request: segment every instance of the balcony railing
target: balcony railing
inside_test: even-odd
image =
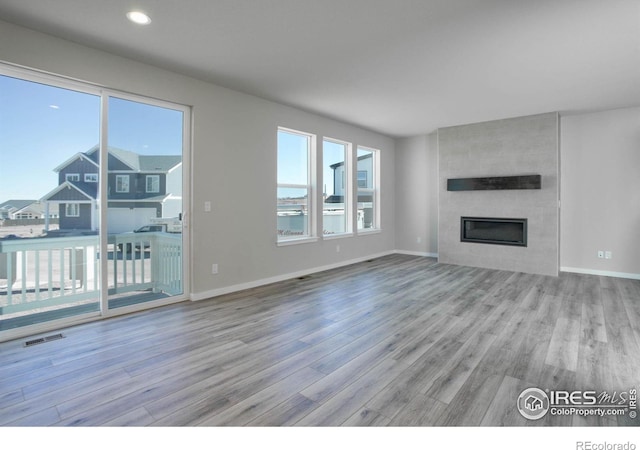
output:
[[[22,314],[98,301],[100,288],[100,253],[98,235],[87,236],[34,238],[0,241],[0,318],[17,313]],[[150,232],[146,233],[129,233],[109,236],[106,255],[109,296],[137,291],[149,291],[174,295],[182,293],[182,234]]]

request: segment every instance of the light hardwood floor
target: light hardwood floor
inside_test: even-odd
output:
[[[62,330],[67,338],[25,348],[22,340],[0,344],[0,425],[117,426],[212,426],[235,425],[264,426],[301,426],[640,425],[639,419],[617,418],[546,417],[537,421],[527,421],[516,410],[516,398],[524,388],[623,391],[640,386],[640,281],[563,273],[559,278],[440,264],[429,258],[394,255],[351,266],[196,303],[188,302]]]

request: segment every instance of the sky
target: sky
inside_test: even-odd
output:
[[[58,186],[58,178],[54,169],[75,154],[89,150],[99,143],[100,131],[100,96],[45,85],[0,75],[0,203],[10,199],[39,199]],[[182,112],[116,98],[109,98],[108,139],[110,146],[148,155],[180,155],[182,147]]]
[[[278,131],[278,184],[307,184],[306,175],[308,147],[310,138],[305,135],[282,131]],[[333,171],[329,166],[335,163],[344,161],[345,155],[345,144],[324,140],[322,145],[323,153],[323,192],[329,196],[334,194]],[[278,193],[278,197],[297,197],[305,195],[303,190],[281,188]]]
[[[0,203],[12,199],[40,199],[58,186],[58,176],[54,169],[77,153],[86,152],[99,143],[100,129],[100,96],[47,85],[0,75]],[[176,155],[181,153],[183,117],[181,111],[110,97],[108,108],[108,140],[110,146],[146,155]],[[278,172],[279,182],[294,184],[307,184],[300,174],[306,174],[307,158],[307,138],[299,134],[278,132],[278,150],[284,157],[278,159]],[[323,179],[324,193],[333,194],[333,170],[328,166],[344,160],[344,145],[326,140],[323,144]],[[302,193],[298,190],[287,189],[285,196],[297,197]]]

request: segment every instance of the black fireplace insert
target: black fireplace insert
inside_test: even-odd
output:
[[[499,218],[469,217],[461,217],[461,241],[466,242],[518,246],[527,246],[527,219]]]

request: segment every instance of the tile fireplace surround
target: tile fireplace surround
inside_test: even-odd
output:
[[[439,261],[444,263],[558,276],[559,230],[559,117],[556,112],[538,115],[438,129],[439,175],[439,208],[438,245]],[[509,246],[470,242],[461,242],[461,217],[523,218],[527,220],[528,235],[527,246]],[[447,191],[447,179],[459,178],[510,176],[524,174],[541,174],[541,189],[454,191]]]

